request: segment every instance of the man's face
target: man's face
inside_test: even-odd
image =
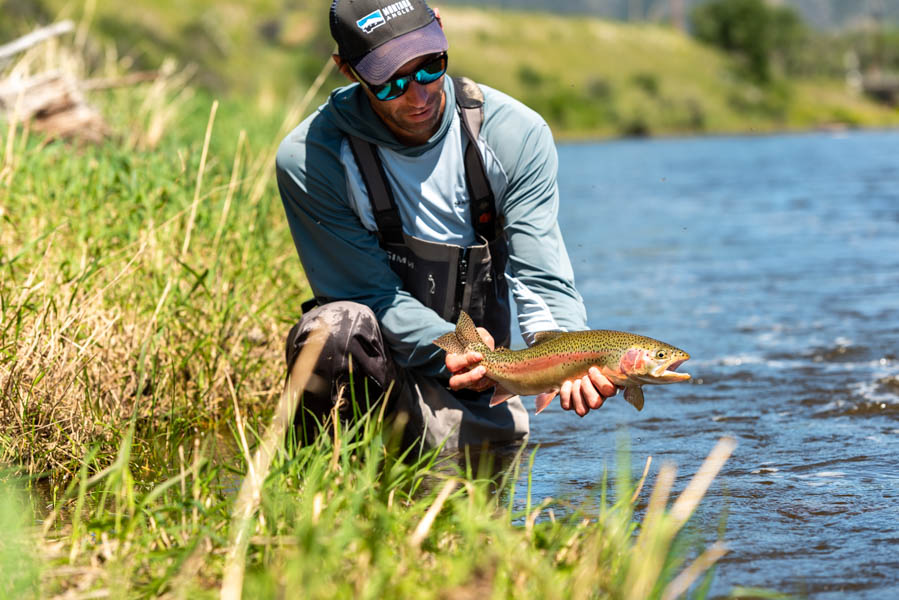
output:
[[[369,98],[372,108],[400,141],[409,145],[420,145],[426,143],[438,128],[445,108],[445,97],[442,77],[432,83],[424,85],[412,81],[403,95],[392,100],[380,101],[365,86],[361,86]],[[403,65],[392,77],[408,75],[433,59],[436,55],[428,55],[410,61]]]

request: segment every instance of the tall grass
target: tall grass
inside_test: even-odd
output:
[[[667,508],[674,474],[668,466],[660,470],[641,525],[635,522],[634,505],[642,498],[622,467],[616,490],[580,505],[516,496],[523,457],[496,471],[399,444],[403,421],[386,419],[377,406],[347,427],[331,418],[311,444],[299,445],[289,419],[303,379],[303,366],[284,387],[282,339],[307,291],[271,179],[273,145],[309,106],[311,91],[286,121],[249,129],[246,105],[186,94],[176,85],[149,84],[94,99],[110,115],[120,135],[102,146],[79,146],[40,139],[10,121],[2,124],[4,178],[0,184],[0,462],[8,469],[0,499],[0,571],[16,575],[0,582],[0,593],[10,597],[283,597],[559,597],[670,598],[687,589],[725,550],[715,544],[687,566],[689,551],[680,532],[732,446],[725,441],[675,503]],[[149,96],[180,101],[178,118],[157,119]],[[167,134],[135,143],[134,130],[168,123]],[[21,482],[27,496],[8,493],[10,482]],[[357,407],[366,390],[351,390],[350,400]],[[23,497],[32,498],[33,521]]]
[[[169,100],[187,97],[183,90],[158,81],[94,98],[112,118],[121,136],[100,147],[47,143],[13,121],[0,121],[0,137],[5,140],[0,208],[0,461],[17,463],[28,475],[45,474],[54,485],[75,475],[89,447],[99,444],[98,461],[111,462],[123,427],[131,422],[135,428],[134,451],[147,465],[171,463],[173,448],[198,431],[216,430],[236,395],[255,408],[276,398],[283,375],[282,340],[307,290],[273,185],[271,150],[279,138],[277,125],[247,132],[243,105],[225,103],[214,120],[216,103],[197,97],[187,100],[167,139],[158,138],[159,114]],[[138,129],[153,135],[151,139],[133,132]]]
[[[668,508],[673,472],[669,465],[660,470],[641,524],[634,521],[634,504],[643,497],[621,468],[613,501],[603,485],[601,495],[578,507],[547,499],[535,505],[528,493],[523,503],[514,501],[521,452],[508,470],[474,472],[469,462],[444,461],[436,450],[422,453],[398,447],[401,423],[388,423],[376,407],[347,428],[328,420],[314,443],[300,448],[291,438],[273,454],[267,471],[253,471],[251,458],[238,452],[229,460],[213,459],[202,442],[179,454],[177,475],[148,487],[136,484],[128,434],[124,437],[116,463],[92,476],[90,462],[70,487],[68,516],[64,525],[55,520],[12,542],[39,548],[19,588],[46,596],[64,593],[74,597],[197,597],[253,597],[355,598],[376,597],[433,598],[503,597],[526,598],[673,598],[681,596],[726,550],[716,543],[687,565],[685,547],[674,540],[734,445],[723,439],[678,499]],[[232,511],[231,493],[241,478],[251,481],[258,499],[253,509],[239,516]],[[236,580],[227,575],[236,555],[242,572]]]

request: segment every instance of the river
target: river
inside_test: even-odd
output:
[[[724,510],[729,554],[718,564],[711,596],[726,596],[734,586],[757,586],[812,598],[899,598],[899,132],[854,132],[769,136],[620,141],[559,146],[560,221],[592,328],[623,329],[667,341],[690,352],[693,358],[679,369],[693,374],[693,383],[645,387],[646,407],[639,414],[619,395],[582,419],[555,404],[535,418],[531,398],[532,443],[540,444],[533,475],[535,501],[548,496],[576,499],[594,491],[606,467],[614,478],[618,431],[629,434],[634,479],[639,477],[647,455],[654,458],[650,486],[661,462],[670,461],[679,467],[675,492],[682,490],[720,436],[733,436],[738,447],[710,489],[693,520],[712,542]]]

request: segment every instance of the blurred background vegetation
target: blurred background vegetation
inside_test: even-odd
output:
[[[870,1],[848,3],[835,0],[582,0],[560,3],[531,0],[497,0],[472,7],[458,1],[433,1],[442,10],[451,47],[450,70],[512,94],[542,114],[560,137],[580,137],[766,131],[823,127],[888,126],[899,123],[899,8],[893,3]],[[167,56],[196,67],[192,83],[202,94],[236,103],[255,119],[279,119],[316,77],[333,49],[327,26],[327,2],[307,0],[129,1],[1,0],[0,42],[64,17],[89,24],[88,54],[98,63],[114,55],[124,67],[136,70],[157,68]],[[344,81],[333,71],[316,101]]]

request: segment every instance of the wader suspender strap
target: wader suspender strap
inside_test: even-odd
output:
[[[466,180],[470,198],[471,221],[476,234],[491,242],[500,235],[500,228],[496,214],[494,195],[487,179],[482,157],[478,149],[477,141],[483,118],[483,95],[476,83],[468,78],[453,78],[457,105],[460,107],[462,128],[469,143],[465,149],[464,160]]]
[[[387,181],[383,166],[377,154],[377,148],[375,144],[363,140],[355,136],[349,135],[348,137],[353,154],[368,192],[373,211],[373,215],[378,231],[378,235],[382,243],[403,244],[404,240],[401,221],[391,189]]]
[[[470,198],[471,221],[476,233],[489,241],[498,237],[500,228],[496,215],[494,198],[477,144],[477,139],[483,119],[483,96],[477,84],[466,78],[453,78],[455,89],[456,102],[460,109],[462,129],[468,141],[464,157],[466,180]],[[377,153],[377,145],[348,134],[350,146],[368,192],[381,243],[403,244],[402,225],[398,210],[381,161]]]

